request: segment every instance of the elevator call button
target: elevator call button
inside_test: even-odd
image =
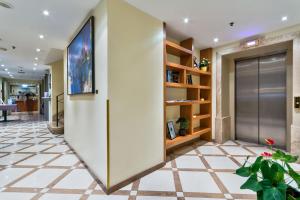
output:
[[[300,97],[295,97],[295,108],[300,108]]]

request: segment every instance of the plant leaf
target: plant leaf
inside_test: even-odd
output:
[[[284,173],[285,171],[278,163],[274,162],[273,163],[271,167],[271,170],[273,174],[273,180],[272,178],[273,183],[277,183],[285,181],[284,180]]]
[[[243,177],[249,177],[251,174],[251,168],[249,167],[240,167],[240,168],[236,170],[236,174]]]
[[[296,183],[299,189],[300,187],[300,175],[296,172],[294,171],[290,165],[286,163],[287,169],[288,167],[288,172],[289,176],[293,178]]]
[[[249,179],[239,188],[242,189],[249,189],[255,192],[259,191],[263,189],[261,185],[260,184],[257,179],[257,175],[256,174],[252,174],[254,175],[251,175]]]
[[[286,196],[285,192],[283,192],[274,187],[272,187],[272,188],[264,190],[263,195],[263,199],[266,200],[286,200]]]
[[[272,183],[269,179],[265,179],[260,182],[260,183],[262,187],[264,190],[267,189],[272,188]]]
[[[272,181],[273,179],[273,174],[269,165],[269,161],[267,160],[263,160],[261,163],[261,170],[263,177],[263,179],[268,179]]]
[[[251,168],[251,172],[253,173],[257,173],[259,171],[261,164],[261,162],[263,158],[263,156],[259,156],[252,165]]]

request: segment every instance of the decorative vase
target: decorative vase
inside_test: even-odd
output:
[[[204,66],[200,68],[201,70],[202,71],[207,72],[207,66]]]
[[[181,136],[185,136],[186,134],[186,129],[179,129],[179,135]]]

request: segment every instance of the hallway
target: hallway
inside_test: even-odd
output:
[[[28,121],[26,122],[0,124],[0,199],[7,200],[27,200],[31,199],[52,200],[102,200],[106,199],[121,200],[125,199],[148,200],[175,200],[226,199],[255,199],[255,195],[251,191],[240,190],[239,187],[244,180],[233,174],[234,170],[243,163],[244,158],[249,155],[253,158],[258,154],[266,150],[266,148],[246,143],[230,141],[222,145],[216,145],[212,143],[207,143],[203,145],[195,144],[188,149],[184,149],[178,150],[169,156],[176,159],[167,163],[165,167],[125,187],[107,197],[83,164],[65,142],[62,136],[57,136],[50,133],[46,127],[46,122],[42,121]],[[296,171],[300,171],[300,165],[295,166]]]

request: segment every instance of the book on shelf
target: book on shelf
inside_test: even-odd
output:
[[[192,85],[193,83],[192,79],[192,75],[190,74],[188,74],[187,77],[186,82],[187,80],[187,84]]]
[[[180,73],[176,71],[168,70],[166,70],[166,81],[168,82],[179,83],[180,81],[179,82],[180,78]]]

